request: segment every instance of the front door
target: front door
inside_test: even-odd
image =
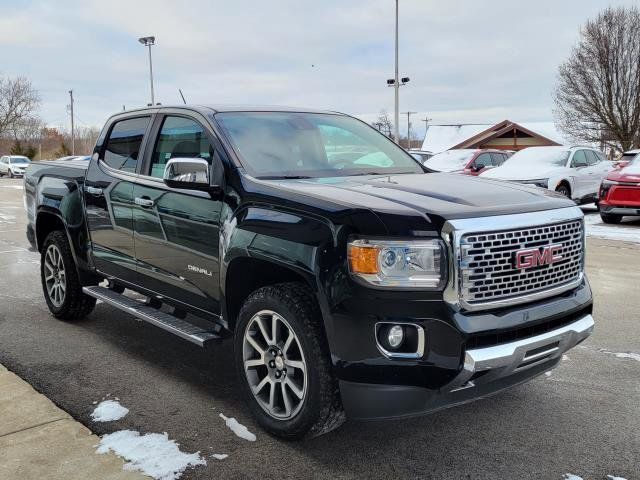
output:
[[[171,158],[201,158],[221,169],[221,164],[211,140],[212,136],[196,119],[185,116],[167,115],[162,121],[148,161],[134,188],[133,220],[135,233],[134,237],[139,283],[159,294],[179,301],[207,312],[219,313],[219,225],[221,201],[205,192],[173,189],[165,185],[162,180],[165,164]]]
[[[574,179],[574,186],[572,194],[572,199],[579,199],[588,194],[590,189],[589,190],[590,179],[587,171],[588,165],[585,150],[578,150],[574,152],[570,165]]]
[[[123,280],[135,283],[136,279],[135,255],[133,237],[133,192],[138,162],[141,158],[145,133],[149,130],[151,116],[143,116],[116,120],[109,128],[103,144],[97,147],[87,173],[84,191],[87,221],[92,245],[93,260],[96,268],[107,276],[117,277]]]

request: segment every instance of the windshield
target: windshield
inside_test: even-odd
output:
[[[442,172],[450,172],[464,169],[474,154],[476,150],[450,150],[448,151],[442,152],[433,156],[424,163],[425,166],[431,170]]]
[[[227,112],[217,114],[216,118],[240,155],[243,166],[253,175],[259,178],[284,178],[288,177],[309,178],[377,174],[423,173],[422,169],[414,159],[390,140],[359,120],[343,115],[289,112]]]
[[[569,155],[569,151],[560,147],[530,147],[519,151],[510,157],[503,163],[503,167],[508,166],[512,167],[519,166],[525,163],[528,165],[561,166],[565,166]]]
[[[30,162],[30,160],[28,158],[24,157],[11,157],[10,159],[10,163],[13,164],[29,164]]]

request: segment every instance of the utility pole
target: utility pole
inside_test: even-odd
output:
[[[69,90],[70,100],[70,104],[71,126],[71,144],[72,146],[71,151],[72,155],[75,155],[75,142],[74,119],[74,105],[73,90]]]
[[[417,112],[408,111],[402,113],[407,115],[407,149],[411,149],[411,129],[410,116],[413,114],[419,113]]]
[[[395,140],[398,145],[400,141],[399,132],[399,86],[400,88],[399,79],[399,45],[398,47],[399,39],[398,35],[399,25],[398,16],[399,0],[395,0],[395,65],[394,86],[395,94],[394,117],[394,125],[395,129],[394,134]]]

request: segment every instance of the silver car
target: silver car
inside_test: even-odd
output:
[[[24,174],[26,169],[31,162],[27,157],[24,156],[10,155],[0,157],[0,176],[8,175],[12,178],[19,176],[21,178]]]

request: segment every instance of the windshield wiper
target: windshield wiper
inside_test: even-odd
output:
[[[263,180],[289,179],[309,179],[314,177],[302,175],[274,175],[272,176],[264,176],[256,177]]]

